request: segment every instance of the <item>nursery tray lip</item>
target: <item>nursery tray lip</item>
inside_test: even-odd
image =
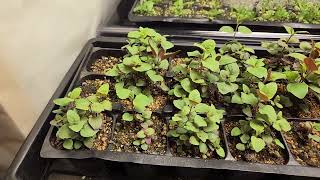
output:
[[[224,137],[226,146],[226,159],[212,159],[206,160],[198,158],[180,157],[174,156],[167,152],[166,154],[162,155],[147,154],[131,152],[121,152],[111,151],[108,149],[104,151],[92,150],[73,150],[71,151],[55,149],[51,144],[49,140],[55,127],[51,126],[45,138],[40,153],[40,157],[45,158],[69,158],[76,159],[97,158],[112,161],[125,162],[129,162],[141,164],[145,164],[166,166],[189,167],[193,168],[220,169],[236,170],[254,172],[269,173],[291,175],[297,176],[320,177],[320,173],[316,173],[319,168],[308,166],[304,166],[292,163],[284,165],[273,165],[258,163],[253,163],[242,161],[235,161],[231,156],[230,152],[228,151],[227,138]],[[87,55],[82,59],[81,66],[74,77],[70,86],[65,88],[69,91],[81,78],[86,77],[81,75],[81,73],[86,67],[86,63],[94,50],[102,48],[95,47],[95,43],[111,43],[115,41],[115,39],[98,38],[90,41],[91,45],[89,50],[87,50]],[[176,45],[181,47],[186,46],[187,43],[177,43]],[[289,161],[290,163],[290,152],[288,148],[285,149],[289,152]],[[103,48],[108,49],[108,47],[103,46]],[[118,41],[118,43],[123,43],[122,41]],[[49,121],[49,115],[46,120]],[[51,110],[54,108],[52,105]],[[228,119],[227,115],[225,119]]]
[[[130,11],[129,10],[128,19],[132,22],[138,23],[149,22],[161,22],[180,23],[184,23],[201,24],[216,25],[214,24],[225,25],[236,25],[237,23],[236,21],[232,20],[226,20],[220,19],[210,20],[207,18],[197,18],[193,17],[193,18],[180,17],[168,16],[169,17],[163,16],[153,16],[137,15],[134,13],[134,9],[139,1],[140,0],[135,0]],[[245,25],[259,26],[272,27],[282,27],[285,25],[289,26],[293,28],[306,29],[320,29],[320,24],[308,24],[304,23],[286,22],[276,22],[264,21],[266,22],[260,21],[246,21],[240,24]]]

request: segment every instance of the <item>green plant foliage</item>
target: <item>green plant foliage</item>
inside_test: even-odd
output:
[[[214,151],[221,157],[225,157],[225,153],[223,149],[220,144],[219,131],[219,125],[224,114],[224,110],[219,110],[214,107],[216,106],[201,103],[200,93],[197,89],[190,92],[189,96],[178,100],[174,100],[174,104],[180,111],[173,116],[169,123],[171,128],[169,132],[168,131],[168,136],[172,138],[179,144],[191,145],[198,146],[199,150],[202,154],[203,158],[206,158],[209,150]]]
[[[97,90],[96,94],[84,98],[80,96],[82,91],[81,87],[76,88],[69,92],[67,96],[63,98],[55,99],[53,102],[60,107],[53,112],[56,113],[55,118],[49,123],[58,128],[56,135],[57,138],[63,140],[63,147],[68,150],[79,149],[83,145],[88,148],[92,148],[93,143],[89,143],[88,138],[94,139],[97,132],[101,128],[104,116],[100,113],[103,111],[112,111],[112,103],[108,100],[109,84],[103,84]]]

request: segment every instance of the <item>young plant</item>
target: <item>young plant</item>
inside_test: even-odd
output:
[[[134,9],[134,13],[136,13],[146,15],[153,16],[151,15],[156,15],[156,13],[154,9],[155,2],[156,3],[160,1],[158,0],[140,0],[140,1]]]
[[[247,116],[246,120],[240,120],[240,126],[233,128],[231,132],[231,136],[239,136],[241,141],[241,142],[236,145],[237,150],[243,151],[246,149],[251,149],[257,152],[259,152],[264,149],[266,145],[272,145],[273,143],[283,148],[284,148],[283,144],[277,139],[274,139],[271,134],[272,129],[279,131],[287,132],[291,129],[290,125],[286,119],[282,116],[282,112],[277,112],[273,106],[277,107],[282,109],[282,106],[277,99],[280,97],[278,96],[274,97],[277,91],[277,84],[273,82],[266,84],[259,82],[259,89],[255,90],[254,88],[250,89],[247,85],[243,84],[243,91],[240,93],[235,93],[232,97],[231,103],[233,103],[242,105],[243,107],[242,111]],[[269,103],[273,105],[272,106],[267,104]],[[254,93],[257,92],[257,95]]]
[[[143,150],[147,150],[149,145],[152,144],[152,139],[154,138],[155,130],[151,127],[153,124],[153,122],[151,120],[152,112],[150,111],[145,111],[142,113],[138,113],[132,114],[127,112],[122,115],[122,120],[125,121],[131,122],[132,121],[139,121],[142,128],[136,135],[136,139],[137,140],[133,141],[133,145],[138,146]]]
[[[310,133],[308,136],[309,139],[311,139],[316,142],[320,143],[320,136],[319,135]],[[317,132],[320,132],[320,124],[318,121],[316,124],[316,122],[312,124],[312,128]]]
[[[289,4],[283,3],[285,4],[277,2],[279,1],[274,2],[276,1],[264,0],[262,1],[260,1],[257,6],[258,13],[258,17],[256,19],[259,21],[274,21],[287,22],[291,20],[293,17],[289,15],[293,13],[289,11],[288,11],[286,7]]]
[[[167,91],[169,90],[166,85],[163,77],[168,69],[169,65],[169,59],[177,54],[177,52],[171,53],[167,53],[167,50],[171,49],[173,46],[172,42],[167,41],[166,37],[161,35],[153,30],[154,29],[140,27],[138,31],[133,31],[128,33],[128,42],[130,43],[122,48],[126,49],[129,53],[124,57],[123,62],[115,66],[110,70],[106,72],[106,75],[116,77],[118,82],[126,81],[131,82],[137,86],[143,86],[154,85],[160,87],[162,90]]]
[[[97,93],[84,98],[80,96],[82,90],[80,87],[76,88],[69,92],[67,96],[63,98],[55,99],[53,102],[60,107],[52,112],[56,114],[54,119],[49,123],[52,125],[57,127],[58,129],[56,136],[59,140],[63,140],[63,147],[69,150],[82,148],[80,146],[84,145],[88,148],[92,148],[97,133],[102,126],[104,117],[102,113],[104,111],[112,111],[112,103],[108,100],[109,85],[106,83],[99,87]]]
[[[296,18],[298,22],[314,24],[320,24],[320,3],[318,2],[311,1],[313,2],[311,2],[307,0],[294,0],[295,6],[294,4],[295,18]]]
[[[171,129],[168,133],[168,136],[175,139],[177,145],[181,145],[194,146],[198,147],[201,154],[202,154],[202,158],[207,158],[210,154],[209,150],[214,151],[221,157],[225,157],[225,152],[220,144],[219,129],[219,125],[224,114],[224,110],[220,110],[216,109],[214,105],[209,105],[201,103],[202,99],[198,90],[192,90],[189,94],[189,96],[178,100],[174,100],[174,106],[180,110],[179,112],[175,114],[169,122]]]
[[[185,8],[186,6],[190,6],[192,2],[184,2],[184,0],[175,0],[171,5],[169,8],[169,12],[175,16],[187,16],[192,14],[192,10],[189,8]]]

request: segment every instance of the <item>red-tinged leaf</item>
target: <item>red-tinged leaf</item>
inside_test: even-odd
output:
[[[315,50],[312,50],[309,56],[309,58],[313,59],[317,59],[319,56],[319,51],[317,49],[313,49]]]
[[[314,59],[310,58],[305,58],[304,61],[305,65],[306,63],[307,69],[310,73],[311,72],[316,71],[318,69],[316,64],[315,63]]]
[[[158,54],[158,55],[160,58],[160,60],[163,60],[164,58],[165,52],[163,48],[161,48]]]
[[[272,73],[272,69],[270,69],[272,68],[268,69],[268,73],[266,78],[265,81],[270,81],[271,79]]]
[[[262,93],[258,90],[257,89],[257,93],[260,98],[262,102],[265,102],[269,100],[267,96],[268,95],[266,95]]]
[[[171,58],[174,58],[176,55],[180,53],[180,50],[179,50],[177,51],[176,51],[172,53],[167,53],[162,57],[164,58],[160,60]]]
[[[156,57],[157,55],[156,51],[155,50],[152,46],[150,42],[150,38],[149,41],[148,39],[149,45],[151,49],[153,56]]]
[[[150,145],[152,142],[151,138],[146,138],[145,140],[147,145],[148,143]]]

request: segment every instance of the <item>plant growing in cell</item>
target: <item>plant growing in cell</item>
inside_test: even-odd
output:
[[[169,128],[168,137],[173,138],[177,145],[195,146],[201,154],[203,158],[211,157],[213,155],[211,154],[214,150],[221,158],[225,157],[225,152],[220,144],[219,129],[219,125],[224,114],[224,110],[220,110],[216,109],[214,105],[209,105],[201,103],[202,99],[198,90],[192,90],[187,97],[182,98],[174,101],[174,106],[180,110],[180,111],[173,116],[169,123]]]
[[[138,31],[133,31],[128,33],[128,45],[124,46],[123,49],[127,50],[128,54],[124,57],[123,62],[114,67],[110,70],[106,72],[106,75],[116,77],[117,81],[126,83],[130,81],[133,85],[140,86],[148,86],[150,85],[159,87],[166,92],[169,88],[165,85],[164,76],[169,66],[169,59],[177,54],[177,52],[170,53],[166,52],[174,46],[171,42],[167,41],[166,37],[161,35],[153,30],[154,29],[140,27]]]
[[[320,143],[320,136],[319,135],[310,133],[308,136],[309,139],[311,139],[316,142]],[[317,132],[320,132],[320,123],[318,122],[316,122],[312,124],[312,128]]]
[[[184,0],[175,0],[169,8],[169,12],[175,16],[187,16],[192,14],[192,10],[190,8],[186,8],[184,7],[190,6],[192,2],[184,2]]]
[[[237,90],[238,85],[235,83],[240,72],[239,68],[236,62],[238,60],[228,55],[216,54],[215,49],[216,45],[214,40],[205,40],[204,42],[195,44],[202,52],[196,50],[188,53],[188,58],[183,58],[184,62],[177,65],[171,68],[175,75],[175,79],[181,83],[176,85],[175,85],[173,90],[171,90],[169,94],[173,94],[178,97],[184,97],[188,95],[193,89],[198,89],[201,93],[201,97],[218,97],[219,99],[220,94],[224,95]]]
[[[156,11],[154,9],[154,5],[160,1],[158,0],[140,0],[140,1],[134,9],[133,11],[136,13],[147,15],[156,15]]]
[[[58,129],[56,136],[58,139],[63,141],[63,147],[70,150],[73,149],[79,149],[83,144],[88,148],[92,148],[95,138],[96,134],[102,126],[104,117],[101,112],[106,111],[112,111],[112,104],[109,100],[108,95],[109,89],[109,85],[106,83],[99,87],[96,93],[85,98],[80,97],[82,90],[80,87],[76,88],[69,92],[67,96],[63,98],[55,99],[53,102],[60,107],[52,112],[56,114],[54,119],[49,123],[52,125],[57,127]]]
[[[283,144],[276,138],[271,133],[273,129],[280,131],[286,132],[291,129],[290,125],[286,119],[283,116],[281,111],[277,111],[275,110],[284,107],[280,102],[280,96],[275,96],[277,91],[277,85],[274,81],[266,84],[259,82],[258,85],[258,89],[252,88],[250,89],[247,85],[243,84],[241,93],[237,92],[232,96],[231,102],[237,104],[242,105],[242,111],[246,116],[246,120],[239,121],[239,127],[233,128],[231,132],[231,136],[239,136],[241,142],[236,145],[236,149],[243,151],[246,149],[251,149],[257,152],[259,152],[264,149],[266,145],[273,145],[274,143],[282,148],[284,148]]]

